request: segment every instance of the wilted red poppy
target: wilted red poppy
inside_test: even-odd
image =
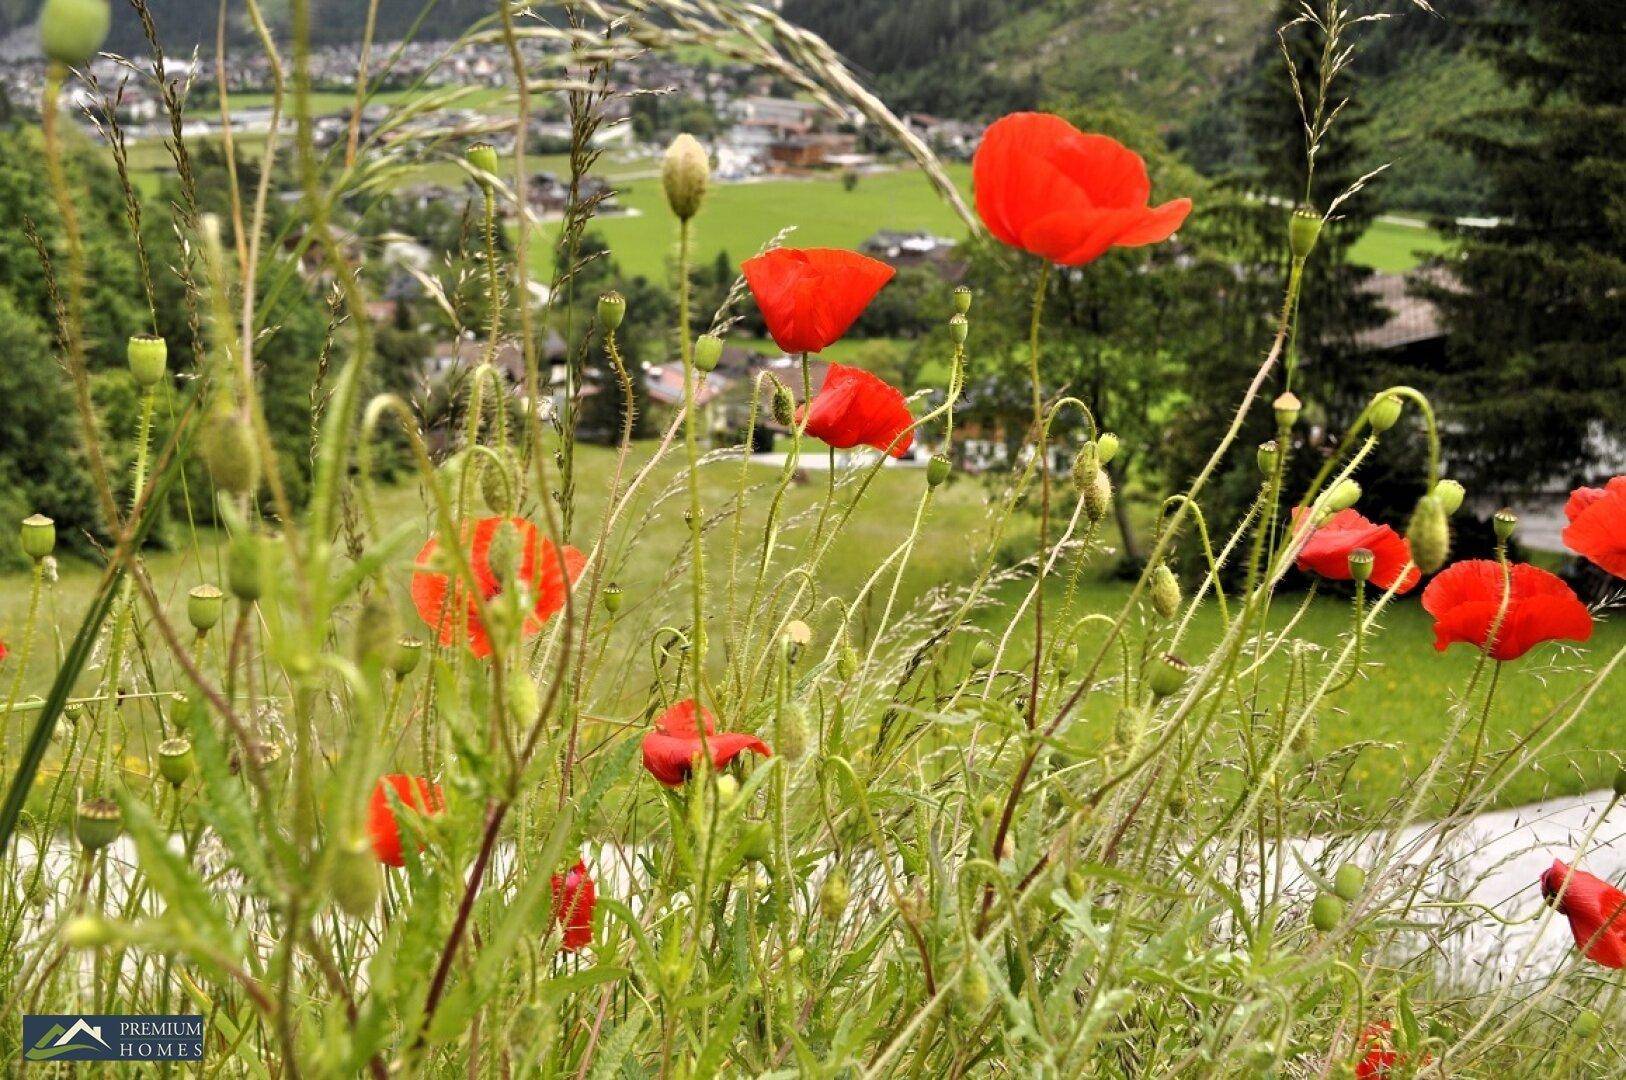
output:
[[[893,266],[848,250],[822,248],[804,249],[778,248],[742,262],[741,268],[776,344],[787,353],[819,352],[841,338],[876,295],[896,274]]]
[[[402,867],[404,862],[400,829],[389,794],[392,788],[403,806],[412,811],[434,815],[445,809],[442,789],[422,777],[413,777],[403,774],[388,774],[376,783],[370,800],[368,812],[368,829],[374,852],[380,861],[394,867]]]
[[[563,607],[569,585],[577,581],[587,560],[574,546],[563,548],[563,574],[556,546],[524,518],[488,517],[463,528],[464,537],[472,536],[469,559],[483,599],[489,601],[500,593],[504,583],[500,583],[489,562],[491,543],[505,520],[515,525],[522,549],[518,576],[535,594],[534,606],[522,625],[522,636],[527,639],[539,632],[546,620]],[[433,535],[419,552],[410,590],[419,615],[436,630],[441,645],[450,645],[462,634],[474,656],[483,657],[492,653],[492,643],[478,615],[474,601],[460,581],[453,588],[453,576],[432,568],[440,540]],[[464,607],[461,617],[456,609]]]
[[[1112,247],[1139,246],[1164,240],[1180,227],[1191,209],[1191,200],[1183,198],[1149,207],[1150,184],[1142,157],[1106,135],[1084,133],[1057,115],[1016,112],[990,125],[974,157],[973,174],[977,211],[993,235],[1000,241],[1060,264],[1076,266],[1090,262]]]
[[[831,363],[819,391],[806,409],[806,432],[834,447],[843,449],[864,445],[889,453],[892,457],[903,457],[912,443],[912,417],[903,394],[880,378],[864,370]]]
[[[1540,884],[1543,898],[1568,918],[1576,945],[1588,959],[1611,969],[1626,967],[1626,893],[1605,881],[1585,871],[1573,870],[1556,858],[1552,866],[1541,875]]]
[[[645,735],[642,748],[644,765],[654,778],[664,785],[675,787],[685,782],[691,774],[694,763],[702,754],[702,744],[697,719],[704,724],[705,747],[715,768],[721,770],[743,751],[750,750],[765,756],[772,756],[771,748],[756,736],[734,733],[715,733],[714,717],[692,699],[685,699],[672,706],[655,719],[655,730]]]
[[[1602,488],[1579,488],[1572,492],[1565,509],[1569,523],[1561,537],[1568,548],[1616,577],[1626,578],[1626,476],[1615,476]]]
[[[1354,509],[1345,509],[1332,515],[1315,530],[1301,550],[1296,562],[1297,569],[1335,580],[1351,580],[1349,557],[1357,548],[1372,552],[1374,559],[1369,581],[1386,591],[1399,580],[1398,594],[1409,592],[1421,579],[1421,571],[1411,564],[1409,543],[1389,526],[1373,523]]]
[[[566,875],[553,874],[551,880],[553,919],[563,927],[563,950],[575,951],[589,944],[592,938],[592,917],[596,899],[596,888],[583,861],[579,859]]]
[[[1541,642],[1564,639],[1583,643],[1590,638],[1593,622],[1589,612],[1569,586],[1550,572],[1522,563],[1511,565],[1508,604],[1489,655],[1500,661],[1515,660]],[[1502,602],[1505,581],[1501,565],[1491,560],[1469,560],[1454,564],[1437,575],[1422,594],[1422,607],[1434,617],[1435,647],[1442,652],[1453,642],[1465,642],[1486,651],[1487,639]]]

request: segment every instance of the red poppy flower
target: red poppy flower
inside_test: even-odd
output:
[[[1556,858],[1552,866],[1540,877],[1542,897],[1568,918],[1576,946],[1586,957],[1603,966],[1614,969],[1626,968],[1626,893],[1592,874],[1570,868]]]
[[[892,266],[848,250],[820,248],[810,249],[778,248],[742,262],[741,268],[776,344],[787,353],[819,352],[841,338],[875,296],[896,274]]]
[[[704,724],[705,746],[716,769],[724,768],[743,751],[749,750],[769,757],[772,753],[770,747],[756,736],[734,733],[715,733],[714,717],[691,698],[674,705],[655,719],[655,731],[646,734],[643,743],[643,761],[646,768],[657,781],[671,787],[681,786],[691,774],[694,763],[702,754],[702,743],[697,718]]]
[[[9,654],[9,651],[3,640],[0,640],[0,661],[4,661]]]
[[[1060,264],[1078,266],[1092,261],[1113,246],[1139,246],[1164,240],[1179,228],[1191,209],[1190,199],[1177,199],[1155,207],[1149,206],[1150,185],[1143,158],[1108,136],[1084,133],[1056,115],[1018,112],[1002,118],[988,128],[973,160],[973,174],[977,211],[993,235],[1002,242]]]
[[[901,458],[913,443],[913,419],[902,393],[875,375],[860,369],[830,363],[819,391],[806,409],[806,432],[833,447],[842,449],[865,445]]]
[[[1579,488],[1572,492],[1565,509],[1569,524],[1561,536],[1567,547],[1616,577],[1626,578],[1626,476],[1615,476],[1602,488]]]
[[[415,812],[436,815],[444,809],[444,800],[441,788],[422,777],[413,777],[403,774],[389,774],[380,779],[373,790],[368,809],[368,830],[375,854],[381,862],[398,868],[404,865],[400,830],[388,792],[392,788],[403,806]]]
[[[1367,1025],[1361,1034],[1357,1051],[1361,1056],[1355,1067],[1355,1074],[1358,1080],[1385,1080],[1391,1075],[1390,1070],[1401,1062],[1401,1056],[1394,1047],[1391,1036],[1392,1025],[1386,1020]]]
[[[1369,581],[1386,591],[1399,580],[1398,594],[1409,592],[1421,579],[1421,571],[1411,564],[1409,544],[1389,526],[1373,523],[1354,509],[1345,509],[1332,515],[1315,530],[1301,550],[1296,562],[1297,569],[1334,580],[1350,580],[1349,556],[1356,549],[1366,549],[1375,557]]]
[[[535,604],[522,626],[522,637],[529,638],[538,633],[548,618],[564,606],[567,588],[579,578],[587,559],[576,547],[563,548],[563,574],[556,546],[523,518],[481,518],[473,524],[469,559],[483,599],[490,602],[503,588],[489,562],[490,546],[500,526],[507,520],[517,528],[522,546],[519,576],[535,594]],[[453,589],[453,576],[431,569],[440,541],[438,536],[432,536],[420,551],[410,590],[418,613],[437,633],[442,646],[450,645],[462,634],[476,657],[489,656],[493,644],[478,616],[473,597],[466,594],[460,583]],[[455,610],[460,601],[465,610],[461,620]],[[462,530],[466,538],[472,532],[466,524]]]
[[[553,919],[563,927],[563,950],[575,951],[591,943],[592,935],[592,917],[596,899],[596,888],[583,861],[579,859],[566,875],[551,875],[551,888],[553,903]]]
[[[1567,584],[1551,573],[1522,562],[1511,566],[1508,605],[1489,655],[1499,661],[1515,660],[1541,642],[1564,639],[1583,643],[1590,638],[1593,624],[1589,611]],[[1486,651],[1488,636],[1502,602],[1505,581],[1500,563],[1490,560],[1469,560],[1454,564],[1437,575],[1422,594],[1422,607],[1434,617],[1435,648],[1443,652],[1452,642],[1464,642]]]

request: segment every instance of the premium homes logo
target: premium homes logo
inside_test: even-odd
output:
[[[136,1061],[201,1060],[203,1056],[204,1027],[202,1015],[24,1015],[23,1020],[23,1057],[29,1061]]]

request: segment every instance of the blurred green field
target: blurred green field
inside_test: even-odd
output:
[[[1411,219],[1381,218],[1374,221],[1351,249],[1351,261],[1380,271],[1394,273],[1407,271],[1419,264],[1419,256],[1427,256],[1447,251],[1450,245],[1448,240],[1421,223],[1412,223]]]

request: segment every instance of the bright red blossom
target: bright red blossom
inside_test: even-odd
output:
[[[381,778],[375,786],[369,803],[367,825],[374,852],[381,862],[396,867],[404,866],[401,832],[389,794],[391,788],[404,807],[413,812],[435,815],[443,811],[445,805],[441,788],[422,777],[413,777],[403,774],[390,774]]]
[[[592,938],[592,917],[596,899],[596,887],[583,861],[579,857],[573,868],[565,875],[552,875],[550,880],[553,906],[553,919],[563,927],[562,948],[567,951],[575,951],[589,944]]]
[[[3,640],[0,640],[0,661],[4,661],[9,654],[9,651]]]
[[[990,125],[974,158],[973,173],[977,211],[993,235],[1002,242],[1063,265],[1079,266],[1092,261],[1113,246],[1139,246],[1164,240],[1177,230],[1192,208],[1190,199],[1177,199],[1155,207],[1149,206],[1150,185],[1143,158],[1108,136],[1084,133],[1056,115],[1017,112]]]
[[[698,708],[694,699],[685,699],[672,706],[655,719],[655,730],[645,735],[643,743],[643,761],[646,768],[657,781],[671,787],[681,786],[689,777],[695,762],[703,752],[699,724],[703,722],[705,735],[704,748],[716,769],[724,768],[746,749],[768,757],[772,754],[770,747],[756,736],[736,733],[716,733],[714,718],[706,709]]]
[[[742,270],[775,343],[787,353],[819,352],[841,338],[880,290],[895,276],[894,267],[852,251],[825,248],[803,249],[778,248],[742,262]]]
[[[1499,662],[1517,659],[1541,642],[1559,640],[1588,641],[1593,625],[1590,613],[1568,585],[1551,573],[1522,562],[1510,566],[1507,607],[1488,653]],[[1493,560],[1468,560],[1454,564],[1437,575],[1422,594],[1422,607],[1435,618],[1435,649],[1442,651],[1455,642],[1469,643],[1484,651],[1503,599],[1504,577],[1502,566]]]
[[[832,363],[828,368],[820,390],[806,409],[806,432],[834,447],[842,449],[865,445],[901,458],[912,444],[913,419],[902,393],[878,377],[863,370]]]
[[[1543,898],[1568,918],[1576,945],[1586,957],[1603,966],[1614,969],[1626,968],[1626,893],[1605,881],[1585,871],[1573,870],[1556,858],[1551,867],[1541,875],[1540,884]]]
[[[1367,1026],[1361,1034],[1358,1047],[1360,1057],[1355,1066],[1355,1074],[1358,1080],[1385,1080],[1391,1075],[1389,1070],[1401,1063],[1401,1056],[1394,1047],[1391,1036],[1392,1025],[1387,1021],[1380,1021]]]
[[[1330,516],[1307,540],[1296,561],[1299,570],[1335,580],[1350,580],[1349,556],[1357,549],[1366,549],[1375,556],[1369,581],[1386,591],[1398,581],[1397,593],[1408,593],[1421,579],[1421,570],[1410,565],[1411,557],[1409,544],[1389,526],[1373,523],[1354,509],[1345,509]]]
[[[1602,488],[1581,487],[1572,492],[1565,509],[1569,523],[1562,535],[1563,542],[1570,549],[1616,577],[1626,578],[1626,476],[1615,476]]]
[[[521,628],[525,639],[537,634],[547,620],[564,606],[567,590],[580,576],[587,558],[574,547],[566,546],[562,552],[530,522],[521,518],[487,517],[474,522],[471,529],[466,523],[461,532],[470,542],[469,559],[483,599],[490,602],[503,588],[489,562],[490,548],[500,526],[507,520],[518,530],[522,551],[518,576],[534,593],[535,601]],[[441,538],[433,535],[419,552],[410,590],[420,617],[437,632],[440,645],[449,646],[462,635],[475,657],[491,655],[492,642],[478,615],[473,598],[453,576],[431,569]]]

